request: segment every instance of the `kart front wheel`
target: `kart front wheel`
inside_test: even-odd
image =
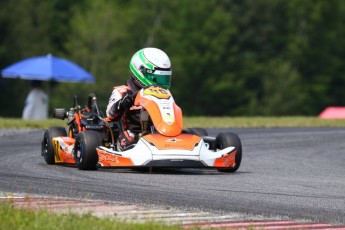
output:
[[[53,145],[52,139],[56,137],[63,136],[67,136],[67,133],[64,127],[50,127],[45,131],[44,136],[42,142],[41,150],[41,154],[44,158],[47,164],[55,164],[54,146]]]
[[[96,149],[96,148],[102,144],[101,138],[99,133],[95,131],[94,131],[86,130],[88,131],[81,132],[77,135],[74,148],[74,153],[76,164],[77,167],[81,170],[95,170],[98,162],[98,155]]]
[[[187,128],[186,131],[188,134],[193,134],[201,137],[204,136],[208,136],[207,130],[203,128]]]
[[[227,147],[233,146],[236,148],[237,152],[235,159],[235,165],[234,167],[224,168],[216,168],[221,172],[233,172],[237,171],[240,166],[242,158],[242,146],[241,141],[238,135],[234,133],[221,133],[219,134],[218,134],[215,141],[216,149],[223,149]]]

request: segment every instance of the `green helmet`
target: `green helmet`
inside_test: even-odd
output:
[[[172,72],[171,69],[171,63],[169,58],[166,53],[159,49],[155,48],[145,48],[136,52],[133,56],[131,60],[129,65],[131,73],[131,76],[133,80],[139,87],[143,87],[152,85],[156,85],[161,86],[168,89],[170,87],[171,77]]]

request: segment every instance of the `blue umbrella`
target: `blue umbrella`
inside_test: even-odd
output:
[[[48,81],[52,80],[60,82],[93,82],[95,81],[92,75],[78,65],[72,62],[62,58],[56,57],[50,54],[47,55],[29,58],[16,63],[6,68],[1,71],[2,76],[6,78],[16,78],[30,80],[35,80]]]

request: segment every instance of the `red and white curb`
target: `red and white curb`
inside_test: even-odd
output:
[[[335,225],[324,223],[313,223],[306,221],[283,220],[269,219],[261,217],[251,217],[235,213],[221,215],[214,213],[199,211],[192,212],[174,209],[151,207],[147,207],[136,205],[131,205],[113,202],[86,200],[80,200],[64,198],[40,197],[10,196],[0,195],[0,202],[10,202],[14,207],[35,210],[46,210],[53,213],[66,213],[89,214],[103,218],[115,218],[119,220],[140,222],[153,221],[157,221],[169,224],[182,224],[186,230],[197,226],[201,228],[236,229],[258,229],[262,230],[271,229],[345,229],[345,225]]]

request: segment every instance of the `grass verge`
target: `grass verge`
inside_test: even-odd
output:
[[[18,129],[22,129],[29,128],[27,129],[34,128],[46,128],[52,126],[66,126],[66,119],[65,121],[57,119],[37,120],[24,120],[17,118],[4,118],[0,117],[0,128],[5,129],[12,129],[10,128]]]
[[[308,117],[297,116],[293,117],[185,117],[183,121],[184,121],[184,128],[192,127],[215,128],[231,128],[254,127],[345,127],[345,119],[321,119],[317,117]],[[45,128],[53,126],[66,126],[67,120],[51,119],[44,120],[38,121],[25,121],[18,118],[0,118],[0,128]]]
[[[107,218],[100,218],[93,216],[90,214],[79,215],[71,213],[65,214],[52,214],[44,210],[35,211],[26,209],[20,209],[16,208],[9,202],[0,202],[0,229],[17,229],[54,230],[54,229],[58,230],[62,229],[67,230],[83,229],[84,230],[110,230],[114,229],[119,230],[124,230],[139,229],[148,230],[152,229],[159,230],[179,230],[184,228],[178,225],[167,225],[153,222],[141,223],[131,223],[123,221],[118,221]]]
[[[184,119],[185,126],[192,127],[219,128],[228,128],[257,127],[345,127],[345,119],[321,119],[317,117],[311,117],[295,116],[287,117],[282,117],[188,117]]]

